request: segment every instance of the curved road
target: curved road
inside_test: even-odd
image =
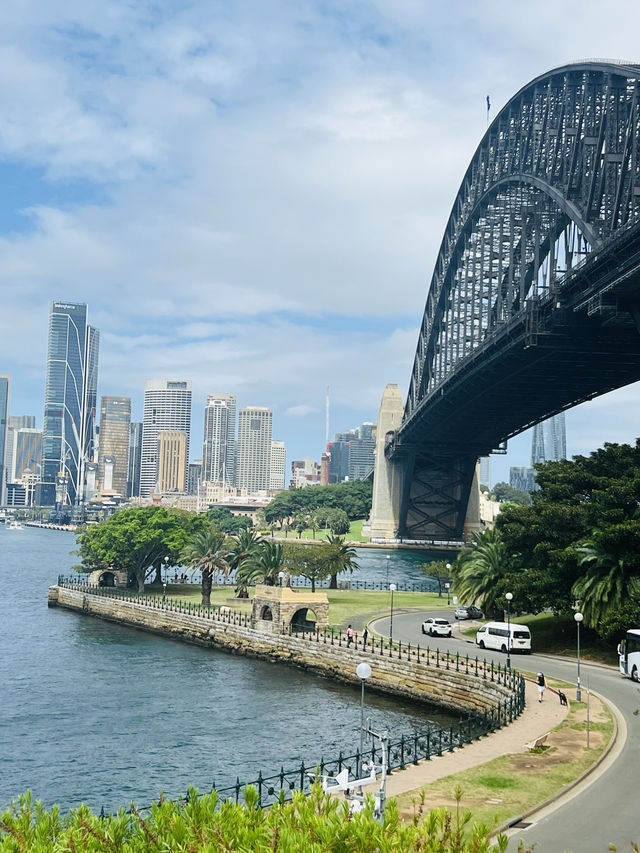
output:
[[[527,846],[536,845],[536,853],[560,853],[567,850],[576,853],[605,853],[613,842],[617,851],[631,851],[631,841],[640,842],[640,810],[639,806],[640,784],[640,723],[636,713],[640,707],[640,692],[631,680],[623,677],[613,668],[586,664],[581,662],[581,679],[584,697],[587,685],[611,701],[620,711],[627,728],[627,738],[617,758],[588,786],[578,788],[562,807],[544,810],[526,820],[533,822],[530,827],[508,832],[516,840],[521,838]],[[472,640],[458,632],[465,622],[456,623],[453,612],[440,610],[405,614],[393,614],[393,641],[406,643],[436,646],[471,657],[480,651]],[[512,655],[512,666],[529,671],[540,670],[551,676],[575,683],[577,674],[577,662],[533,654],[528,656]],[[454,628],[452,639],[424,637],[421,633],[421,623],[428,615],[449,618]],[[384,636],[389,635],[389,618],[375,622],[375,631]],[[482,656],[504,663],[505,654],[485,650]]]

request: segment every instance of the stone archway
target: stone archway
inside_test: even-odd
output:
[[[290,623],[292,631],[296,633],[314,632],[316,629],[316,623],[317,621],[315,612],[310,608],[303,606],[293,613]]]
[[[324,592],[311,593],[306,590],[297,591],[287,587],[274,587],[263,585],[257,585],[253,600],[252,615],[252,627],[258,630],[273,632],[288,632],[290,628],[295,632],[321,630],[328,627],[328,599]]]
[[[90,572],[88,580],[88,585],[95,586],[106,588],[123,587],[127,587],[127,573],[112,569],[103,569]]]
[[[260,620],[265,621],[273,621],[273,614],[271,609],[268,605],[264,605],[261,610],[260,615]]]

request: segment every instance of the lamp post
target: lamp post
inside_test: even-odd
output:
[[[390,555],[386,555],[386,583],[388,587],[389,581],[389,573],[390,559]]]
[[[279,571],[278,575],[279,581],[279,586],[282,587],[283,583],[284,573],[283,571]]]
[[[168,568],[169,556],[165,554],[164,561],[165,576],[164,581],[166,587],[167,579],[167,572]]]
[[[450,604],[450,575],[452,567],[450,563],[446,563],[445,567],[448,573],[448,578],[445,586],[447,590],[447,601],[448,607]]]
[[[390,616],[389,642],[390,647],[392,645],[393,627],[393,594],[396,589],[396,585],[392,583],[388,586],[391,593]]]
[[[507,658],[506,665],[509,670],[511,665],[510,656],[511,643],[510,622],[510,605],[514,595],[510,592],[508,592],[504,595],[507,601],[507,620],[508,626],[507,649]]]
[[[577,682],[576,701],[581,703],[581,688],[580,665],[580,625],[583,620],[583,614],[579,612],[574,613],[574,617],[577,627]]]
[[[364,697],[365,681],[371,676],[371,668],[369,664],[365,662],[360,662],[356,668],[356,673],[361,682],[361,715],[360,738],[360,750],[359,755],[358,778],[362,777],[363,754],[364,744]]]

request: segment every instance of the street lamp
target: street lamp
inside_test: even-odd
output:
[[[356,668],[356,674],[361,681],[361,716],[360,739],[359,765],[358,770],[358,778],[362,777],[363,754],[364,744],[364,695],[365,681],[371,676],[371,668],[369,664],[365,662],[360,662]]]
[[[283,583],[284,573],[285,572],[281,571],[278,574],[279,582],[279,586],[282,587]]]
[[[452,567],[450,563],[446,563],[445,567],[448,573],[448,578],[447,582],[445,586],[447,590],[447,601],[448,607],[450,604],[450,575]]]
[[[389,573],[390,559],[390,555],[386,555],[386,580],[387,586],[389,583]]]
[[[510,592],[508,592],[504,595],[507,601],[507,617],[508,627],[507,650],[507,658],[506,665],[509,670],[511,666],[510,655],[511,643],[510,620],[510,605],[514,595]]]
[[[577,702],[581,702],[581,689],[580,666],[580,625],[583,620],[583,614],[579,612],[574,613],[574,617],[577,627],[577,687],[576,698]]]
[[[396,585],[392,583],[388,586],[391,593],[390,618],[389,641],[389,645],[392,646],[393,622],[393,594],[396,589]]]
[[[164,582],[166,588],[167,578],[167,572],[168,568],[169,556],[165,554],[164,561],[165,575]]]

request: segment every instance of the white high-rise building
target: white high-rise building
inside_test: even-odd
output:
[[[270,480],[270,491],[283,491],[285,487],[286,453],[284,441],[272,440],[271,445]]]
[[[160,432],[177,431],[184,433],[186,440],[186,460],[189,455],[189,438],[190,434],[192,389],[191,382],[187,380],[152,379],[147,381],[145,386],[142,437],[141,470],[140,475],[140,495],[144,497],[156,489],[158,478],[158,440]],[[181,489],[186,488],[186,480]]]
[[[240,411],[238,424],[237,487],[250,493],[270,490],[271,461],[272,419],[272,411],[265,407],[247,407]]]
[[[236,395],[213,394],[207,396],[205,408],[202,471],[202,481],[223,484],[229,487],[234,487],[236,480],[236,442],[235,438],[236,424]]]
[[[534,426],[532,436],[531,459],[531,465],[552,461],[558,461],[566,458],[566,435],[565,416],[562,412]]]

